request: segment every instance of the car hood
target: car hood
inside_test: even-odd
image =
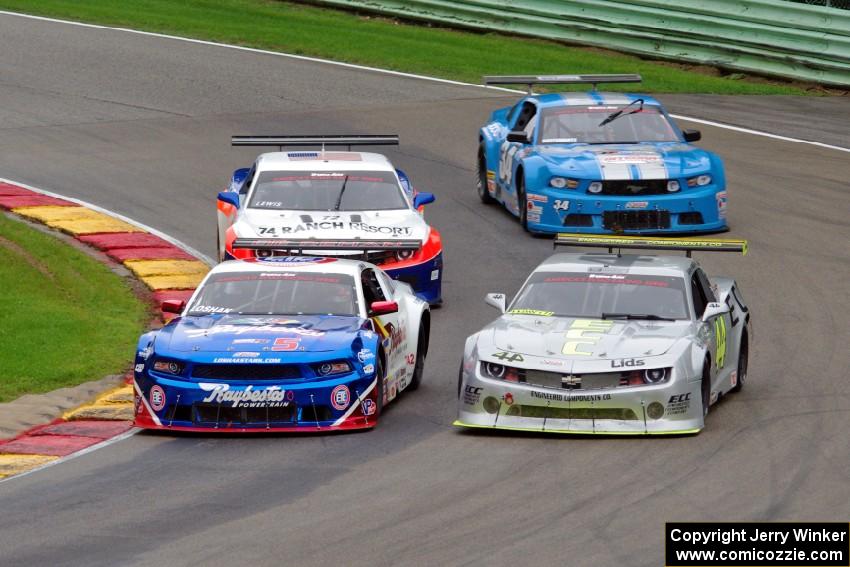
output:
[[[203,316],[188,316],[177,319],[161,329],[157,338],[157,350],[164,349],[179,352],[241,352],[279,355],[290,347],[275,347],[275,339],[297,339],[296,352],[328,352],[350,347],[362,329],[364,321],[358,317],[349,316],[253,316],[212,314]]]
[[[505,314],[485,328],[479,335],[479,344],[486,353],[487,345],[506,352],[554,359],[591,361],[664,355],[680,338],[690,333],[691,322],[687,321],[655,321],[635,320],[631,321],[587,319],[560,317],[542,317],[527,315]],[[565,354],[565,344],[574,341],[576,350],[591,354]]]
[[[246,209],[240,216],[235,226],[236,236],[248,238],[258,237],[287,238],[344,239],[416,239],[424,243],[428,235],[428,225],[419,213],[410,209],[378,211],[339,212],[329,211],[288,211],[253,209]]]
[[[685,177],[706,173],[711,169],[710,153],[689,144],[677,143],[655,143],[595,145],[583,144],[550,144],[535,146],[533,151],[546,162],[552,175],[562,175],[566,177],[614,180],[621,179],[661,179]]]

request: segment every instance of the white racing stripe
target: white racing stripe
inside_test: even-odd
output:
[[[344,422],[358,407],[362,406],[362,402],[374,388],[377,383],[377,377],[363,393],[359,394],[357,398],[357,402],[355,403],[352,401],[351,405],[344,415],[342,416],[331,425],[333,426],[338,426]],[[382,393],[377,394],[382,396]]]
[[[90,24],[26,14],[4,10],[0,10],[0,15],[5,15],[89,28],[118,31],[152,37],[156,37],[197,44],[238,50],[336,66],[353,69],[374,72],[383,74],[460,86],[514,93],[526,95],[525,91],[500,87],[482,85],[411,73],[407,73],[379,68],[299,55],[202,40],[192,38],[124,28]],[[758,130],[734,126],[728,124],[680,115],[670,114],[674,118],[753,135],[766,137],[788,142],[807,144],[844,152],[850,152],[850,148],[814,141],[784,136]]]

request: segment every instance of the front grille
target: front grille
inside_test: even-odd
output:
[[[680,225],[698,225],[704,223],[702,214],[698,212],[687,212],[685,213],[680,213],[678,217],[678,221]]]
[[[581,214],[573,213],[567,215],[564,220],[563,223],[564,226],[569,226],[584,227],[593,226],[593,220],[592,215],[586,214]]]
[[[591,373],[570,375],[554,372],[529,369],[519,369],[519,381],[534,386],[552,388],[577,389],[597,389],[616,388],[623,385],[622,380],[628,377],[629,372],[619,372]]]
[[[621,211],[605,211],[603,214],[603,228],[614,231],[625,230],[641,230],[666,229],[670,227],[670,212],[665,210],[657,210]]]
[[[606,195],[633,196],[667,194],[667,179],[653,179],[649,180],[611,180],[603,181],[601,194]]]
[[[196,378],[242,380],[273,380],[302,378],[298,365],[276,364],[196,364],[192,370],[192,376]]]
[[[238,407],[226,406],[219,404],[197,403],[193,405],[193,421],[198,424],[211,425],[217,425],[221,427],[236,425],[253,425],[277,423],[291,423],[295,420],[296,412],[296,406],[291,403],[281,407]]]
[[[596,408],[592,407],[584,408],[564,408],[558,407],[515,404],[508,408],[506,415],[510,416],[552,419],[593,419],[602,420],[606,419],[615,420],[637,420],[638,416],[631,408]]]

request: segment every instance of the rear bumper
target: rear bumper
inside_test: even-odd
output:
[[[378,419],[376,377],[361,378],[356,375],[339,379],[296,384],[262,383],[258,384],[230,383],[221,381],[199,382],[166,379],[140,372],[134,379],[134,425],[146,429],[240,433],[263,432],[310,432],[336,430],[367,429],[375,426]]]
[[[422,263],[395,268],[390,265],[380,267],[392,278],[407,283],[411,286],[418,297],[432,305],[442,303],[441,286],[443,274],[443,262],[442,251],[434,257]]]
[[[704,426],[700,398],[700,381],[674,381],[665,384],[621,389],[577,390],[546,388],[485,378],[479,373],[477,364],[474,373],[465,372],[458,402],[458,417],[453,425],[466,427],[571,434],[653,435],[658,434],[694,434],[699,432]],[[659,405],[664,410],[660,416],[656,413]]]
[[[529,201],[528,222],[529,230],[542,233],[564,232],[598,234],[623,233],[627,234],[700,233],[721,231],[727,229],[727,195],[725,191],[709,186],[701,189],[688,189],[675,194],[628,197],[607,195],[597,195],[569,190],[548,188],[541,191],[536,201]],[[555,209],[556,202],[561,206]]]

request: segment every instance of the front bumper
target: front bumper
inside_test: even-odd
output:
[[[703,428],[699,381],[672,380],[664,384],[621,388],[575,390],[547,388],[493,379],[482,376],[476,363],[476,371],[465,371],[458,402],[458,416],[454,426],[568,434],[612,434],[616,435],[695,434]],[[656,411],[661,404],[664,411],[660,417],[652,418],[651,403]]]
[[[141,428],[183,431],[231,432],[310,432],[334,430],[369,429],[377,425],[377,379],[373,376],[362,378],[355,373],[338,378],[298,383],[291,381],[278,383],[262,381],[251,383],[240,382],[175,380],[144,372],[135,374],[134,387],[134,425]]]
[[[533,232],[546,233],[568,232],[594,234],[622,233],[627,234],[700,233],[721,231],[727,229],[727,193],[711,185],[703,188],[683,190],[674,194],[637,196],[629,197],[614,195],[595,195],[579,190],[557,189],[549,187],[536,191],[537,196],[529,190],[528,228]]]

